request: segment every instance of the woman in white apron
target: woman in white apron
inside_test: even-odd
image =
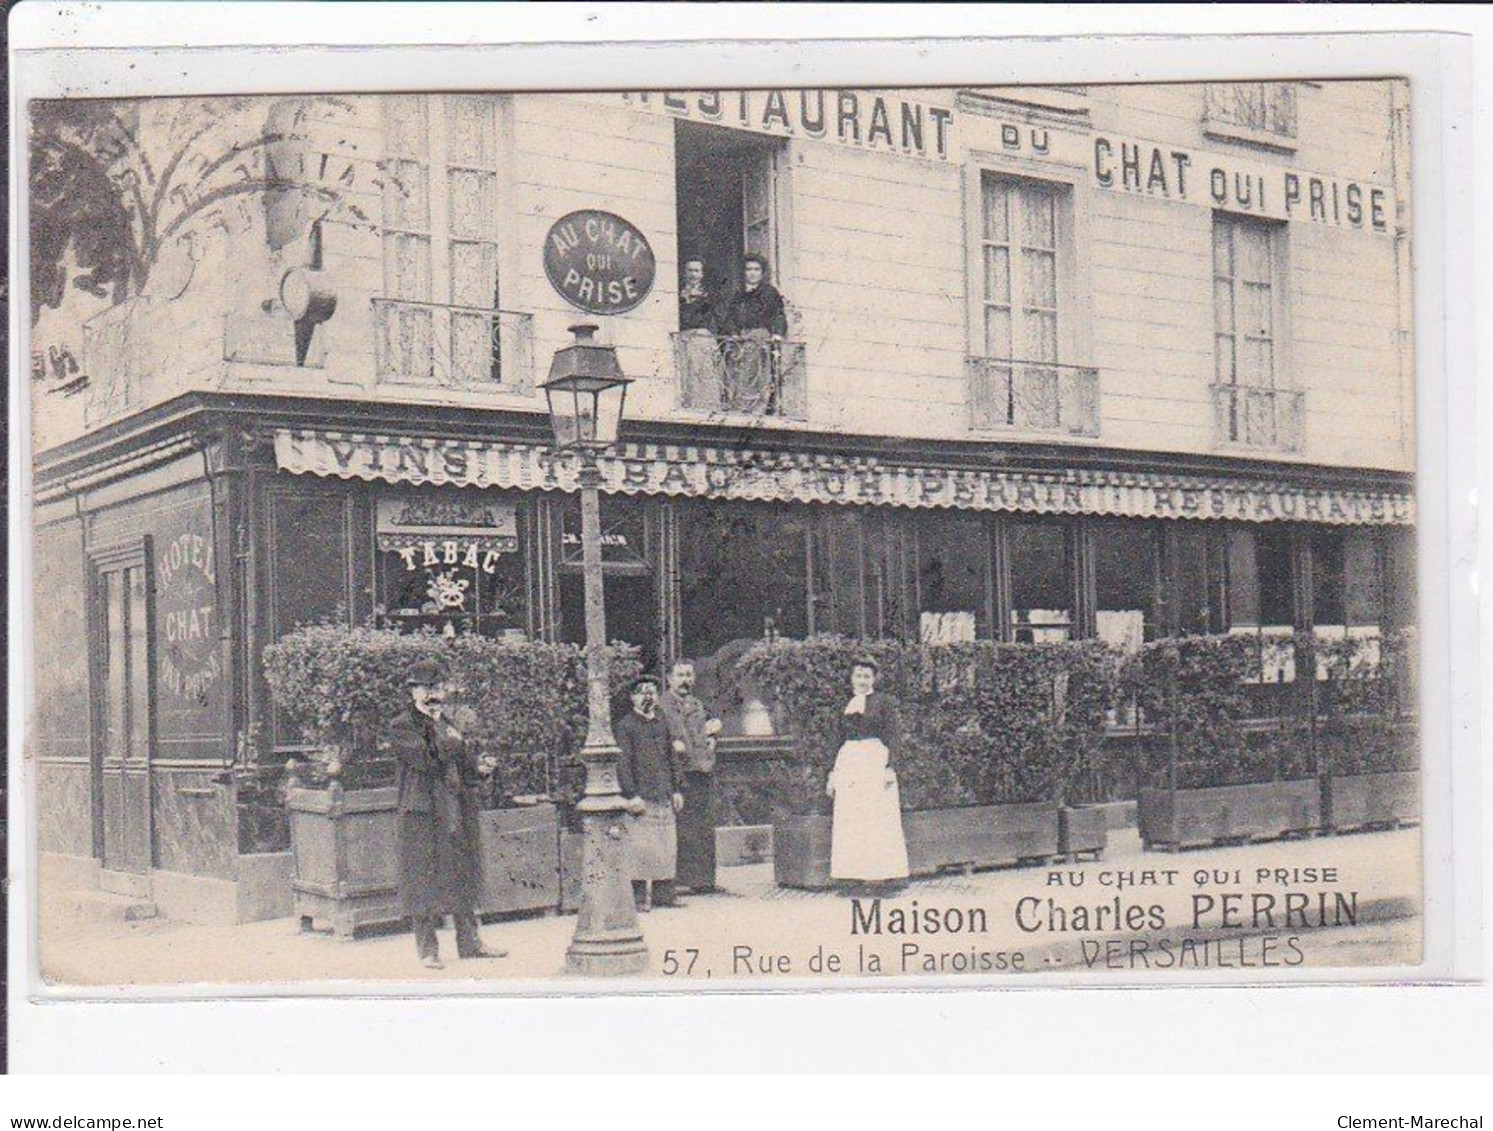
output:
[[[847,886],[881,885],[898,887],[909,875],[907,851],[902,827],[899,788],[890,758],[898,742],[898,722],[894,703],[876,692],[877,666],[869,659],[856,659],[851,671],[852,695],[840,719],[840,749],[826,788],[833,801],[831,878]]]

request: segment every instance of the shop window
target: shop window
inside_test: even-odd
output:
[[[1260,667],[1258,682],[1269,683],[1291,682],[1295,677],[1294,629],[1295,625],[1294,569],[1291,536],[1285,529],[1232,529],[1227,534],[1229,631],[1254,637],[1259,645]]]
[[[687,503],[679,509],[679,568],[681,641],[683,654],[699,660],[735,643],[777,636],[803,638],[808,632],[807,554],[808,514],[767,505],[735,503]]]
[[[919,515],[916,523],[919,630],[920,639],[926,643],[953,643],[991,636],[989,609],[990,544],[987,523],[983,516],[948,512],[927,512]]]
[[[348,542],[347,501],[343,496],[270,494],[269,511],[272,545],[270,568],[274,637],[278,638],[299,626],[329,621],[347,622],[351,605],[348,580]]]
[[[320,623],[349,623],[351,606],[348,542],[348,499],[342,495],[270,493],[265,496],[270,549],[267,575],[271,619],[269,643],[301,626]],[[302,742],[300,733],[271,708],[273,740],[277,749]]]
[[[1377,666],[1383,615],[1383,578],[1377,537],[1371,531],[1355,530],[1318,530],[1311,536],[1313,638],[1328,649],[1346,646],[1352,665]],[[1330,665],[1325,656],[1318,656],[1318,678],[1328,678]],[[1356,643],[1350,647],[1343,643],[1351,639]]]
[[[380,379],[449,385],[519,384],[522,372],[505,372],[504,359],[519,357],[528,320],[500,313],[498,257],[500,99],[489,95],[403,95],[384,97],[383,229],[384,292],[375,302],[378,325],[378,370]]]
[[[1301,443],[1302,394],[1287,387],[1283,357],[1283,304],[1285,224],[1217,211],[1213,223],[1213,272],[1215,344],[1214,400],[1216,436],[1219,443],[1274,450],[1298,451]]]
[[[1011,599],[1010,621],[1013,638],[1017,643],[1044,643],[1070,640],[1074,635],[1074,558],[1071,528],[1065,522],[1017,520],[1008,523],[1005,540]]]
[[[655,569],[659,536],[659,506],[646,500],[604,495],[599,499],[602,534],[603,587],[608,640],[624,642],[639,648],[645,668],[656,670],[662,654],[660,597]],[[567,496],[561,510],[559,560],[559,631],[562,642],[580,645],[586,641],[581,515],[578,497]]]
[[[1381,531],[1383,550],[1383,566],[1384,622],[1386,627],[1394,631],[1414,626],[1416,614],[1415,534],[1413,528],[1386,528]]]
[[[1211,525],[1197,522],[1179,522],[1167,527],[1170,560],[1167,572],[1168,598],[1175,610],[1173,630],[1184,635],[1201,635],[1222,630],[1224,622],[1222,548]]]
[[[677,511],[680,655],[695,660],[700,697],[722,718],[727,734],[760,733],[764,716],[735,677],[735,662],[755,643],[765,638],[802,638],[808,635],[808,549],[810,512],[767,504],[702,502],[683,503]]]
[[[430,629],[449,636],[464,632],[524,640],[528,629],[528,581],[516,502],[495,500],[467,501],[421,495],[378,500],[376,541],[380,592],[378,611],[383,622],[407,631]]]
[[[1096,632],[1099,639],[1125,652],[1138,651],[1142,644],[1157,637],[1156,595],[1160,562],[1160,530],[1156,525],[1134,521],[1106,521],[1093,522],[1091,530],[1096,606]]]
[[[817,512],[812,531],[810,550],[812,584],[811,603],[813,632],[830,632],[848,636],[863,636],[866,631],[865,608],[865,566],[863,516],[849,507],[831,507]]]

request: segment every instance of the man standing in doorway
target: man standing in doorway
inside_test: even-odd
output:
[[[682,658],[672,665],[662,703],[663,712],[669,726],[673,750],[681,764],[684,806],[678,817],[678,845],[676,882],[696,893],[712,892],[716,886],[714,769],[716,764],[716,737],[721,729],[720,720],[710,717],[705,705],[693,693],[696,674],[693,661]]]
[[[387,741],[397,763],[398,856],[401,902],[414,927],[418,958],[426,968],[441,969],[436,930],[448,912],[453,917],[460,959],[502,958],[507,952],[484,947],[475,910],[479,893],[476,804],[469,779],[468,750],[462,736],[443,718],[447,676],[438,664],[424,660],[414,665],[406,679],[412,701],[406,710],[398,712],[388,728]]]

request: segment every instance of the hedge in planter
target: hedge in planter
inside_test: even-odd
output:
[[[822,844],[821,830],[788,830],[787,821],[830,811],[823,787],[836,755],[839,719],[848,695],[848,675],[855,657],[869,654],[879,665],[878,688],[900,701],[904,742],[896,760],[904,809],[920,815],[904,819],[914,870],[930,870],[944,864],[984,864],[1057,852],[1057,806],[1100,745],[1115,689],[1116,669],[1113,651],[1101,643],[1010,645],[987,642],[935,646],[823,636],[804,641],[762,642],[739,661],[743,676],[763,690],[790,724],[797,739],[797,757],[776,800],[776,819],[786,829],[782,843]],[[949,814],[949,810],[1003,806],[1037,807],[1042,812],[1024,811]],[[822,868],[795,864],[784,867],[791,874],[818,875]]]
[[[338,762],[343,784],[349,788],[392,780],[392,766],[378,763],[376,741],[394,714],[409,709],[407,674],[416,661],[436,660],[445,664],[458,691],[453,709],[466,715],[465,733],[482,751],[498,756],[489,805],[528,793],[567,797],[578,791],[578,754],[586,732],[585,652],[575,646],[501,641],[466,633],[449,640],[431,633],[410,634],[367,626],[316,625],[297,629],[264,650],[265,671],[275,705],[300,730],[307,741]],[[615,695],[641,671],[636,649],[616,644],[608,650],[610,682]]]
[[[497,762],[490,779],[480,788],[483,911],[507,911],[554,907],[559,897],[559,818],[552,805],[538,804],[504,815],[515,797],[536,801],[574,797],[584,778],[577,756],[586,732],[585,654],[575,647],[496,641],[472,635],[449,640],[429,634],[408,635],[386,629],[321,625],[296,630],[265,651],[266,671],[277,708],[300,726],[307,740],[324,753],[309,766],[312,788],[288,791],[299,912],[345,933],[365,924],[398,918],[395,888],[392,765],[376,758],[377,739],[395,713],[408,709],[407,673],[412,664],[425,658],[444,661],[459,692],[452,710],[469,739]],[[620,689],[641,670],[634,651],[614,646],[609,670],[614,689]]]
[[[1125,678],[1146,718],[1162,737],[1151,754],[1139,800],[1140,831],[1145,844],[1179,847],[1316,830],[1321,820],[1310,718],[1287,716],[1262,728],[1253,724],[1246,682],[1257,670],[1257,642],[1247,636],[1225,635],[1167,639],[1146,645],[1130,662]]]
[[[1325,823],[1336,832],[1406,823],[1419,819],[1418,732],[1413,713],[1415,637],[1409,630],[1378,637],[1351,637],[1321,645],[1319,653],[1328,677],[1319,687],[1322,716],[1318,734],[1323,750]]]

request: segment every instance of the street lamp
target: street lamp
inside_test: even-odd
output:
[[[577,806],[583,817],[584,837],[581,904],[573,938],[567,952],[567,970],[577,973],[614,976],[641,973],[647,969],[647,948],[640,930],[624,854],[626,802],[620,791],[617,764],[619,751],[611,728],[601,550],[599,453],[617,440],[629,378],[623,375],[614,349],[595,342],[596,325],[571,326],[576,341],[556,352],[544,388],[558,448],[578,451],[585,608],[588,728],[581,756],[586,769],[585,795]]]

